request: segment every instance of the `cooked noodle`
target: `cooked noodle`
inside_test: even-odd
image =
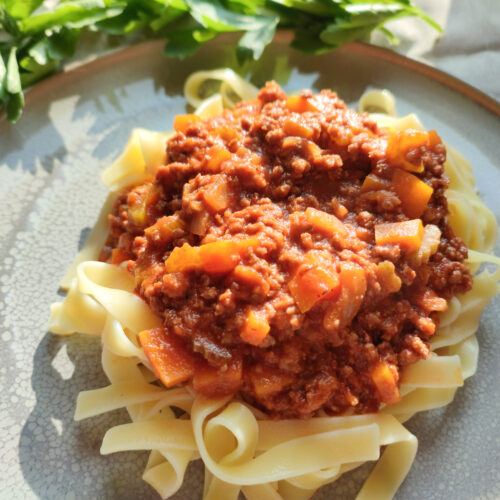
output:
[[[431,338],[432,356],[406,368],[400,381],[401,401],[374,414],[312,418],[308,420],[269,420],[262,412],[235,398],[207,399],[184,386],[170,389],[160,387],[136,336],[143,330],[159,326],[163,323],[134,292],[134,278],[122,267],[95,261],[106,238],[106,219],[119,190],[126,186],[140,182],[161,164],[166,134],[135,129],[121,157],[103,173],[103,178],[111,192],[91,235],[61,285],[69,290],[64,302],[53,305],[50,329],[56,334],[87,333],[102,336],[102,366],[110,382],[109,387],[81,392],[78,398],[75,419],[79,420],[120,408],[126,408],[133,422],[109,428],[103,440],[101,454],[130,450],[151,450],[143,478],[165,499],[181,488],[188,463],[201,457],[206,468],[204,500],[236,499],[240,491],[250,500],[308,499],[322,485],[333,482],[342,474],[368,461],[379,460],[357,496],[357,500],[391,498],[409,471],[417,450],[417,439],[402,424],[416,413],[449,404],[464,380],[475,373],[478,355],[478,344],[475,335],[482,310],[499,290],[500,259],[491,254],[497,235],[497,220],[477,196],[471,165],[454,149],[449,146],[445,170],[451,182],[446,193],[450,210],[449,220],[456,235],[462,238],[469,249],[468,265],[475,273],[472,290],[451,299],[447,313],[442,313],[439,331]],[[244,100],[254,98],[258,91],[229,69],[195,73],[185,82],[186,99],[202,117],[218,115],[224,106],[234,106],[234,94]],[[360,112],[377,111],[371,116],[382,125],[399,130],[423,128],[415,114],[400,118],[395,117],[394,97],[386,91],[369,91],[360,98]],[[202,101],[198,93],[205,80],[222,80],[220,93]],[[485,263],[496,264],[495,273],[483,268]]]

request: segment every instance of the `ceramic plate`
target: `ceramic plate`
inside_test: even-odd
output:
[[[128,421],[124,410],[74,423],[75,398],[80,390],[107,385],[99,361],[99,339],[84,336],[56,337],[47,331],[50,303],[58,299],[58,284],[92,226],[107,192],[99,180],[100,173],[123,148],[133,127],[170,130],[174,115],[187,111],[181,92],[184,79],[195,70],[234,65],[235,59],[227,38],[205,45],[195,57],[183,61],[164,59],[160,42],[143,44],[107,56],[41,83],[30,92],[25,114],[16,126],[0,120],[0,319],[0,370],[1,380],[0,413],[1,499],[159,498],[141,478],[147,452],[121,453],[104,457],[99,454],[102,437],[110,425]],[[459,148],[473,164],[482,197],[499,219],[500,153],[500,111],[497,103],[450,77],[386,51],[356,44],[322,57],[304,56],[288,48],[288,36],[282,35],[265,53],[263,59],[248,70],[257,85],[274,78],[287,90],[333,88],[351,105],[368,88],[388,88],[396,95],[399,114],[417,111],[426,127],[437,129],[445,141]],[[478,334],[481,348],[479,370],[448,407],[417,416],[407,425],[419,438],[418,456],[398,494],[397,499],[496,499],[500,497],[498,417],[500,413],[500,337],[497,332],[500,302],[497,298],[483,316]],[[369,469],[368,464],[320,492],[315,499],[352,499]],[[178,500],[199,499],[203,470],[191,465],[182,490],[174,497]]]

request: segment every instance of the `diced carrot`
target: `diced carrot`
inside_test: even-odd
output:
[[[429,313],[433,311],[438,311],[442,312],[447,310],[448,306],[447,302],[444,298],[440,297],[431,289],[425,287],[425,289],[416,291],[412,293],[413,300],[424,312]]]
[[[269,284],[257,270],[250,266],[241,265],[237,265],[233,272],[233,276],[234,280],[247,286],[252,288],[253,290],[257,289],[261,295],[266,296],[269,292],[270,288]]]
[[[331,214],[311,207],[308,207],[305,212],[306,217],[309,223],[311,223],[315,229],[329,236],[339,235],[341,237],[346,237],[348,234],[346,227],[338,218]]]
[[[202,195],[204,203],[208,210],[213,213],[216,213],[225,209],[229,204],[229,189],[226,181],[223,175],[218,174],[212,176],[211,182],[203,188]]]
[[[389,139],[387,149],[387,158],[390,165],[400,167],[413,172],[423,172],[424,166],[420,156],[417,155],[415,159],[411,161],[408,160],[407,156],[411,151],[416,150],[423,146],[428,148],[429,142],[429,136],[427,132],[413,129],[398,131],[393,132]]]
[[[195,366],[193,354],[187,349],[182,340],[173,334],[168,334],[164,328],[155,328],[150,330],[145,330],[139,333],[139,340],[155,374],[166,387],[170,387],[176,385],[189,379],[194,375]]]
[[[156,242],[166,243],[172,240],[175,233],[184,229],[186,223],[177,215],[175,214],[171,216],[165,216],[158,219],[155,224],[145,229],[145,236]]]
[[[390,182],[387,180],[377,176],[377,175],[372,173],[366,176],[361,187],[361,192],[375,191],[382,190],[386,190],[390,189]]]
[[[362,304],[367,288],[367,284],[365,272],[362,267],[353,262],[341,262],[341,270],[339,274],[340,284],[340,294],[337,299],[332,302],[327,309],[323,318],[323,325],[326,330],[337,330],[349,324],[358,312]]]
[[[186,242],[182,247],[175,247],[165,262],[165,270],[169,273],[190,271],[195,270],[199,270],[202,268],[202,264],[199,253],[199,247],[193,247]]]
[[[257,346],[261,344],[269,332],[270,330],[270,325],[264,312],[255,310],[251,308],[247,310],[243,326],[240,332],[240,336],[242,340],[252,345]]]
[[[291,136],[301,137],[306,139],[310,139],[313,136],[314,132],[311,128],[305,125],[294,119],[289,118],[284,121],[284,131],[286,135]]]
[[[334,293],[340,289],[340,284],[338,276],[334,268],[326,269],[319,266],[311,267],[306,265],[301,267],[289,283],[288,287],[297,306],[302,313],[306,312],[316,305],[319,301],[332,292]],[[332,297],[332,295],[327,296]]]
[[[231,153],[226,149],[223,146],[215,145],[208,150],[206,154],[206,170],[210,172],[218,172],[223,162],[231,158]]]
[[[112,250],[111,257],[111,263],[115,265],[118,265],[125,261],[130,260],[132,257],[128,252],[120,248],[115,248]]]
[[[220,137],[227,143],[231,142],[233,140],[237,139],[241,139],[241,135],[234,129],[228,126],[223,126],[214,130],[212,134],[217,135]]]
[[[243,258],[250,248],[254,249],[258,249],[261,245],[260,240],[256,237],[250,237],[244,240],[238,241],[238,247],[240,256]]]
[[[308,111],[315,112],[319,111],[317,107],[312,103],[308,97],[304,96],[289,96],[284,106],[290,111],[293,112],[302,113]]]
[[[225,369],[218,369],[209,365],[205,360],[196,363],[195,371],[193,381],[193,387],[195,391],[202,394],[207,397],[220,397],[229,395],[235,393],[242,385],[242,360],[234,358],[226,365]]]
[[[280,392],[288,386],[295,380],[293,375],[281,372],[276,369],[260,366],[249,370],[249,376],[254,392],[258,398],[262,398]]]
[[[336,263],[335,259],[329,251],[325,250],[309,250],[304,256],[305,262],[306,262],[313,266],[319,266],[327,270],[331,269],[335,269]]]
[[[174,120],[174,130],[177,132],[181,132],[185,134],[191,125],[202,121],[201,117],[197,115],[193,114],[187,114],[183,115],[177,115]]]
[[[424,212],[433,193],[433,188],[415,176],[401,169],[395,169],[392,179],[392,185],[402,204],[402,208],[405,214],[411,218],[419,218]]]
[[[436,145],[441,144],[442,144],[442,140],[438,134],[435,130],[432,130],[428,132],[429,142],[429,147],[430,149],[434,149]]]
[[[198,247],[199,255],[202,267],[205,272],[212,273],[227,273],[233,270],[239,262],[240,258],[238,243],[231,240],[224,240],[206,244]]]
[[[421,219],[414,219],[408,221],[389,223],[375,224],[375,236],[376,244],[381,245],[391,244],[398,245],[409,252],[417,251],[423,239],[424,229]]]
[[[401,398],[397,382],[397,369],[394,365],[390,365],[386,361],[382,361],[377,363],[371,373],[371,377],[373,382],[382,402],[386,403],[388,406],[399,402]]]

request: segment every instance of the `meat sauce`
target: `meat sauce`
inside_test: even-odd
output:
[[[468,252],[463,242],[453,234],[447,220],[445,148],[435,132],[397,132],[381,128],[365,114],[356,114],[328,89],[316,95],[307,90],[289,98],[274,81],[262,88],[257,99],[242,103],[207,121],[190,114],[175,118],[176,133],[166,144],[166,162],[147,183],[123,190],[110,217],[110,234],[101,259],[124,265],[136,278],[137,292],[164,321],[164,328],[142,334],[139,338],[157,374],[166,385],[192,381],[195,389],[209,396],[236,393],[274,418],[307,418],[322,410],[331,415],[377,411],[381,403],[391,404],[399,401],[399,379],[402,368],[429,356],[429,340],[439,324],[438,312],[446,309],[446,300],[471,288],[472,278],[463,261]]]

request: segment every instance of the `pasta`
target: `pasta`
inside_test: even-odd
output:
[[[137,183],[156,171],[162,160],[162,148],[169,135],[138,129],[133,131],[124,153],[102,176],[110,188],[110,195],[86,244],[61,283],[69,291],[63,302],[52,305],[50,330],[56,334],[65,335],[78,332],[102,336],[102,366],[110,382],[108,387],[80,392],[74,419],[79,420],[126,407],[132,423],[115,426],[107,431],[101,447],[102,455],[127,450],[151,450],[143,478],[165,499],[181,488],[188,462],[201,458],[206,468],[204,500],[237,498],[241,490],[248,500],[308,499],[319,488],[367,461],[379,461],[358,494],[357,500],[391,498],[409,471],[417,450],[417,439],[402,424],[416,413],[446,405],[452,401],[456,391],[476,370],[479,348],[475,335],[482,310],[499,290],[500,259],[491,254],[497,235],[497,221],[477,195],[471,165],[450,146],[445,167],[450,183],[446,195],[450,209],[449,219],[455,233],[463,239],[469,249],[468,267],[475,273],[472,289],[461,296],[452,297],[447,312],[442,313],[439,331],[431,338],[432,356],[406,367],[400,382],[401,400],[374,414],[314,417],[308,420],[271,420],[262,412],[237,397],[206,398],[187,385],[166,389],[158,382],[151,365],[138,340],[141,331],[161,326],[162,322],[134,292],[134,277],[123,267],[96,261],[99,251],[106,241],[106,218],[121,188]],[[232,107],[236,101],[255,98],[257,90],[228,69],[192,74],[185,84],[186,99],[201,117],[219,115],[224,107]],[[359,112],[369,112],[380,125],[397,130],[424,130],[415,114],[396,118],[394,98],[386,91],[369,91],[360,98]],[[204,100],[198,95],[205,81],[222,80],[220,93]],[[489,263],[497,267],[492,273]]]

